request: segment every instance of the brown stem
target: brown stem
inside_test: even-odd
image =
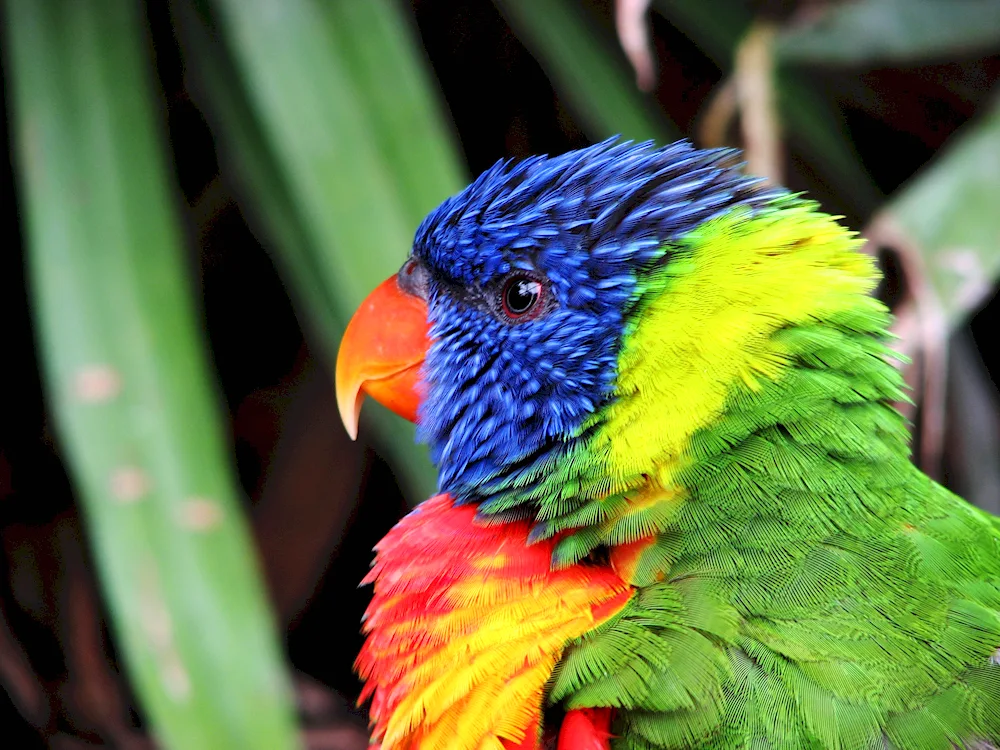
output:
[[[728,136],[730,127],[736,116],[738,104],[735,81],[730,77],[717,86],[712,93],[711,97],[700,118],[698,129],[698,141],[700,146],[708,148],[722,147],[728,143]]]
[[[773,51],[776,29],[771,22],[757,22],[752,26],[738,46],[735,55],[734,77],[741,118],[744,148],[749,173],[765,177],[771,184],[780,184],[782,180],[782,159],[779,118],[777,113],[774,80],[774,60]]]
[[[102,629],[102,619],[96,587],[84,550],[78,526],[66,524],[57,527],[55,542],[64,566],[62,581],[63,591],[59,604],[60,637],[65,649],[68,674],[65,692],[69,710],[81,725],[95,728],[100,735],[122,750],[141,750],[149,745],[130,724],[127,703],[123,693],[119,676],[113,668],[106,650]]]
[[[0,680],[18,711],[28,722],[41,731],[45,731],[50,726],[52,719],[51,705],[44,686],[34,671],[26,654],[15,637],[8,624],[3,607],[0,601]]]
[[[903,368],[904,376],[913,390],[913,399],[919,406],[920,441],[916,453],[921,469],[930,476],[940,478],[945,434],[947,383],[948,337],[949,329],[944,309],[931,283],[924,266],[921,250],[889,213],[880,212],[871,222],[864,233],[869,242],[868,248],[890,248],[898,254],[909,294],[895,310],[896,320],[893,330],[900,338],[896,348],[913,362]],[[914,410],[908,409],[905,413],[912,414]]]
[[[656,83],[655,62],[651,48],[649,28],[646,16],[651,0],[615,0],[615,21],[620,43],[636,74],[636,84],[641,91],[650,91]]]

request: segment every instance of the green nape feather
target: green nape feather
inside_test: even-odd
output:
[[[645,281],[630,339],[622,353],[619,399],[594,419],[590,444],[552,476],[568,483],[540,502],[540,537],[573,530],[557,547],[557,563],[578,560],[600,545],[608,547],[615,570],[640,589],[623,612],[570,645],[551,683],[550,699],[570,707],[615,706],[615,748],[772,748],[940,750],[1000,741],[1000,668],[991,662],[1000,647],[1000,524],[924,476],[909,461],[907,426],[892,404],[905,398],[885,343],[889,314],[869,296],[876,272],[853,238],[808,204],[789,201],[763,216],[731,215],[701,228],[679,245],[665,273]],[[611,493],[587,495],[589,465],[610,478]]]

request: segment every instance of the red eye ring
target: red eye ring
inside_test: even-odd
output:
[[[512,321],[519,321],[528,320],[535,317],[542,311],[545,291],[544,285],[536,279],[530,276],[522,274],[510,276],[505,282],[500,297],[500,305],[505,316]]]

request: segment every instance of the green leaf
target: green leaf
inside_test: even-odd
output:
[[[334,48],[335,42],[319,3],[308,0],[217,0],[220,34],[228,42],[239,77],[244,81],[249,105],[284,177],[290,197],[317,247],[324,249],[313,257],[324,281],[345,313],[353,312],[373,287],[401,266],[410,246],[414,228],[407,216],[391,170],[382,157],[358,92]]]
[[[166,747],[191,750],[231,747],[271,749],[298,747],[289,685],[238,494],[185,272],[186,260],[173,206],[177,202],[163,163],[163,142],[151,98],[148,62],[136,4],[122,0],[7,0],[8,60],[32,295],[49,401],[82,506],[122,659],[159,742]]]
[[[567,0],[496,0],[496,4],[520,38],[544,68],[557,92],[580,119],[585,131],[594,139],[600,140],[619,134],[636,141],[654,140],[661,144],[673,141],[681,137],[678,128],[656,109],[654,103],[636,88],[631,70],[617,45],[597,30],[578,3]]]
[[[429,210],[465,185],[461,163],[406,13],[392,0],[365,3],[292,0],[276,5],[262,1],[217,0],[216,17],[184,0],[173,3],[206,113],[226,164],[241,182],[251,222],[259,215],[261,235],[279,262],[312,336],[332,363],[343,327],[362,299],[377,283],[397,270],[408,253],[417,224]],[[412,499],[422,499],[435,490],[436,474],[423,447],[415,444],[413,427],[373,404],[363,411],[363,423],[371,425],[390,452],[390,463],[401,470],[402,485]]]
[[[442,114],[443,104],[408,11],[403,11],[398,0],[372,0],[360,3],[353,0],[329,0],[320,4],[326,13],[334,39],[334,47],[354,85],[376,144],[387,166],[393,174],[408,221],[415,226],[445,198],[461,190],[469,180],[451,131],[451,125]]]
[[[950,59],[960,55],[989,53],[1000,49],[1000,2],[996,0],[855,0],[826,6],[823,13],[809,23],[787,29],[781,36],[779,51],[783,59],[796,62],[850,65],[904,63],[935,58]]]
[[[1000,118],[1000,104],[995,104],[956,134],[937,157],[899,190],[873,220],[873,226],[879,229],[877,238],[902,245],[901,250],[919,255],[925,276],[930,283],[950,325],[956,325],[991,294],[1000,275]]]
[[[245,216],[254,231],[277,257],[282,271],[291,277],[290,292],[298,308],[306,312],[301,318],[308,335],[332,361],[345,323],[343,305],[337,301],[336,292],[324,283],[322,270],[315,259],[310,236],[285,182],[281,167],[268,145],[243,90],[237,71],[218,38],[211,20],[186,0],[172,3],[173,19],[183,41],[188,86],[209,122],[214,133],[225,176],[236,181]]]

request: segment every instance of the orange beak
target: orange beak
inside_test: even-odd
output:
[[[356,439],[361,405],[366,394],[402,417],[415,422],[422,395],[420,371],[429,343],[426,302],[419,297],[404,292],[397,283],[397,276],[393,275],[373,290],[354,315],[347,327],[340,345],[336,367],[336,392],[339,410],[344,424],[352,439]]]

